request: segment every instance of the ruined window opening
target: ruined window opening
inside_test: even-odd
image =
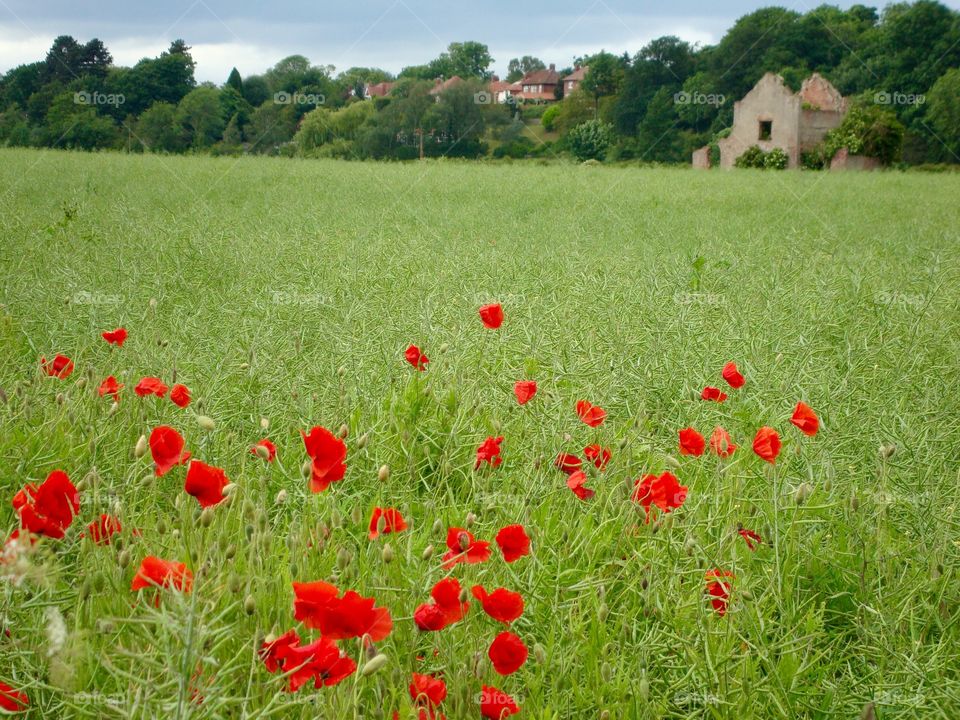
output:
[[[770,140],[772,135],[772,121],[759,121],[759,140]]]

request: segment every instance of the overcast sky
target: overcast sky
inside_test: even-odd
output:
[[[692,43],[715,44],[738,17],[765,5],[778,4],[803,12],[818,4],[817,0],[758,1],[754,0],[675,0],[660,2],[629,0],[483,0],[461,3],[439,0],[360,0],[335,2],[300,0],[149,0],[0,0],[0,72],[44,57],[55,36],[68,33],[83,42],[95,36],[103,40],[119,65],[131,65],[144,57],[158,55],[173,39],[182,38],[193,47],[197,79],[223,83],[234,65],[243,76],[260,73],[288,54],[304,54],[315,64],[333,64],[338,71],[353,66],[377,66],[395,73],[405,66],[424,63],[440,54],[451,41],[476,40],[488,45],[494,60],[494,70],[504,76],[509,59],[529,54],[560,67],[570,65],[573,57],[601,50],[634,53],[653,38],[672,33]],[[960,0],[945,0],[944,4],[960,10]],[[856,3],[842,1],[834,3],[846,8]]]

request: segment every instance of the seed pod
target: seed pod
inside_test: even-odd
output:
[[[343,377],[346,373],[346,369],[344,366],[340,366],[337,371],[337,373],[339,377]]]
[[[390,544],[386,544],[382,551],[382,559],[384,563],[388,564],[392,562],[394,558],[394,552]]]
[[[207,431],[213,431],[217,425],[214,420],[208,416],[204,415],[199,415],[196,419],[199,426],[203,429]]]
[[[354,525],[357,525],[361,523],[363,519],[362,511],[361,507],[358,505],[353,508],[351,514],[351,518]]]
[[[338,567],[342,570],[346,568],[350,563],[352,559],[351,553],[346,548],[342,547],[337,552],[336,562]]]
[[[472,512],[468,512],[468,513],[465,519],[465,525],[469,528],[473,526],[476,520],[476,515]]]
[[[383,654],[378,654],[364,665],[361,671],[361,675],[365,677],[371,675],[381,669],[387,664],[388,660],[387,656]]]
[[[432,533],[437,534],[442,533],[444,529],[444,525],[442,521],[438,518],[433,524]]]
[[[808,483],[804,482],[797,487],[794,494],[794,499],[797,505],[801,505],[805,503],[808,498],[813,494],[813,487]]]
[[[86,377],[82,377],[76,382],[76,387],[81,390],[85,388],[87,384],[87,379]]]
[[[225,559],[229,560],[236,556],[237,548],[235,544],[231,544],[227,546],[224,552]]]
[[[434,546],[431,544],[426,547],[422,554],[422,559],[425,561],[429,560],[432,556],[434,552]]]
[[[262,445],[255,445],[254,450],[256,455],[263,460],[269,461],[270,454],[268,448]]]
[[[239,368],[239,369],[243,370],[247,370],[250,368],[250,364],[246,362],[240,363]]]
[[[285,489],[281,489],[277,494],[275,498],[275,504],[282,504],[286,502],[287,498],[287,492]]]
[[[386,482],[389,478],[390,470],[388,465],[384,464],[379,468],[378,475],[378,480],[381,482]]]
[[[305,461],[301,467],[301,472],[304,478],[310,477],[312,473],[312,462],[309,460]]]
[[[650,689],[645,669],[643,670],[641,676],[638,686],[639,693],[644,702],[648,702]]]
[[[125,550],[120,553],[118,559],[118,563],[121,569],[125,569],[129,565],[130,561],[130,554],[129,550]]]
[[[447,352],[449,348],[449,344],[447,343],[442,343],[440,347],[439,348],[439,352],[442,354]]]
[[[369,439],[369,432],[363,434],[358,438],[357,445],[358,449],[363,449],[367,446]]]
[[[240,577],[235,574],[231,574],[228,579],[227,585],[228,589],[231,593],[235,593],[239,592],[242,587],[242,581]]]
[[[534,645],[533,652],[534,656],[538,664],[545,664],[547,658],[545,648],[541,644],[537,643]]]
[[[879,449],[879,453],[882,459],[886,460],[890,458],[896,451],[897,447],[894,443],[889,443],[885,444],[881,444]]]
[[[252,615],[255,611],[255,601],[254,597],[250,594],[248,594],[244,601],[244,610],[247,615]]]
[[[345,439],[348,437],[349,431],[347,424],[343,423],[339,430],[339,436],[341,439]]]
[[[612,669],[608,662],[604,662],[601,666],[601,677],[605,683],[610,683],[612,678]]]
[[[671,456],[667,456],[663,459],[665,460],[665,464],[669,466],[674,469],[681,469],[681,464],[675,457]]]
[[[606,603],[602,603],[599,608],[597,616],[600,623],[604,623],[609,615],[609,608]]]
[[[213,507],[206,507],[201,513],[200,518],[200,522],[203,527],[208,527],[212,524],[214,517]]]

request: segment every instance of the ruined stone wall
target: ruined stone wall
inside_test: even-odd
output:
[[[779,147],[788,154],[790,168],[799,164],[799,146],[800,98],[784,85],[782,78],[769,72],[747,95],[734,105],[734,124],[730,136],[720,141],[721,157],[721,168],[732,168],[736,158],[753,145],[757,145],[766,152]],[[767,140],[760,140],[760,121],[771,121],[771,137]]]

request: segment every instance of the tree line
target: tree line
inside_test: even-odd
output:
[[[672,36],[657,38],[634,54],[602,52],[579,58],[558,73],[562,77],[578,66],[589,68],[579,89],[566,98],[560,84],[555,104],[493,103],[487,91],[493,60],[486,45],[473,41],[452,43],[444,53],[425,64],[404,68],[396,77],[378,68],[353,67],[340,72],[297,55],[285,58],[262,74],[243,77],[234,69],[222,85],[197,82],[189,45],[178,39],[158,56],[121,68],[98,38],[83,43],[69,36],[58,37],[43,60],[13,68],[0,78],[0,145],[162,152],[250,153],[355,158],[386,158],[574,155],[579,158],[687,163],[693,150],[716,141],[732,124],[734,103],[766,72],[778,72],[795,91],[813,71],[825,76],[860,109],[860,122],[897,124],[902,142],[894,157],[911,164],[960,161],[960,14],[933,0],[919,0],[878,9],[857,4],[846,11],[826,4],[804,13],[777,7],[762,8],[740,18],[716,45],[699,47]],[[509,60],[509,82],[547,66],[540,58],[526,56]],[[363,98],[366,86],[382,82],[394,83],[386,97]],[[462,78],[438,93],[437,78]]]

